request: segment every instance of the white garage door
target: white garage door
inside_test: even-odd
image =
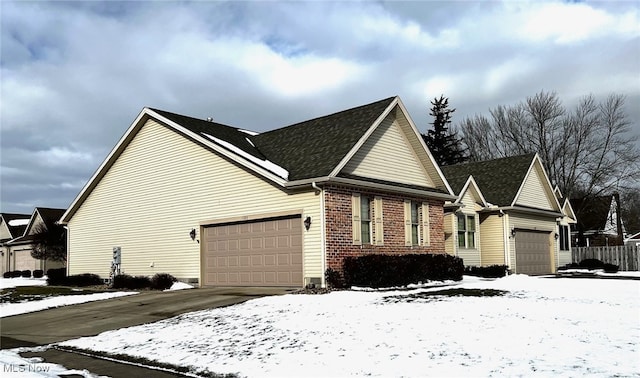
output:
[[[552,273],[550,253],[550,234],[547,232],[537,232],[521,230],[517,230],[516,235],[516,273],[532,275],[539,275]]]
[[[204,246],[203,259],[204,274],[203,286],[288,286],[301,287],[303,283],[302,242],[302,225],[301,216],[264,219],[245,223],[237,223],[209,226],[205,227],[203,231]]]

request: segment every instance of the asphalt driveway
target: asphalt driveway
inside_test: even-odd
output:
[[[296,290],[289,288],[235,288],[205,288],[164,292],[148,291],[135,295],[50,309],[38,312],[0,318],[0,348],[3,349],[50,344],[80,337],[96,335],[105,331],[157,321],[189,312],[232,305],[256,298],[273,295],[281,295]],[[125,376],[139,376],[140,372],[133,372],[134,366],[115,363],[67,352],[50,350],[46,352],[30,353],[42,356],[49,362],[58,363],[71,368],[83,368],[98,374],[105,374],[112,377]],[[159,376],[159,371],[155,370],[152,376]],[[171,374],[164,376],[176,376]]]

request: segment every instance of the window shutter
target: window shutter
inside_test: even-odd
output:
[[[362,245],[361,234],[361,219],[360,215],[361,211],[360,202],[360,193],[352,193],[352,227],[353,245]]]
[[[374,213],[375,245],[384,245],[383,221],[382,198],[376,196],[374,199]]]
[[[423,201],[422,206],[422,241],[424,246],[429,246],[430,244],[430,233],[429,210],[429,204]]]
[[[412,241],[411,218],[411,201],[409,200],[404,200],[404,207],[405,239],[405,246],[412,246]]]

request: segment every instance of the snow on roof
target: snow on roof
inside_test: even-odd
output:
[[[13,219],[8,222],[8,225],[13,227],[20,226],[24,226],[29,224],[30,219]]]
[[[210,139],[216,143],[224,147],[238,155],[266,169],[284,179],[288,179],[289,173],[287,170],[268,160],[262,160],[242,150],[234,145],[230,143],[210,135],[206,133],[200,133]]]
[[[242,132],[248,134],[252,136],[258,135],[260,133],[252,131],[243,129],[238,129],[239,132]]]

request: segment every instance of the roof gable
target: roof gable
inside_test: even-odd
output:
[[[461,190],[455,203],[458,204],[464,204],[465,206],[470,205],[472,201],[474,204],[483,207],[489,207],[473,176],[469,176],[466,183]],[[473,210],[478,210],[480,209],[475,209],[475,205]]]
[[[48,208],[40,207],[36,207],[24,232],[24,236],[33,234],[37,231],[36,227],[41,224],[48,228],[58,222],[66,211],[65,209]]]
[[[24,232],[28,224],[31,216],[28,214],[2,213],[0,214],[2,230],[0,239],[12,239],[22,235]]]
[[[518,194],[511,205],[518,205],[546,210],[561,211],[559,203],[541,162],[540,159],[536,154],[518,192]]]
[[[386,99],[329,115],[302,122],[271,131],[259,134],[251,138],[259,150],[272,161],[287,170],[291,181],[320,177],[329,176],[332,172],[372,126],[387,110],[396,97],[391,97]]]
[[[572,206],[569,200],[565,198],[562,207],[562,213],[572,221],[569,223],[575,223],[577,222],[577,218]]]
[[[428,176],[423,165],[412,147],[408,142],[407,138],[397,121],[395,115],[390,113],[380,124],[351,158],[340,172],[340,174],[352,175],[370,178],[378,178],[393,182],[417,185],[428,187],[435,187],[433,180]]]

